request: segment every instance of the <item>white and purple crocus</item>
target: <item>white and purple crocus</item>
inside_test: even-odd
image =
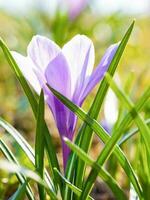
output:
[[[69,153],[70,152],[63,140],[63,135],[72,140],[75,131],[75,127],[77,122],[77,117],[56,98],[51,92],[48,88],[46,84],[48,84],[53,88],[68,98],[73,102],[79,106],[81,106],[83,102],[86,97],[100,80],[103,78],[104,74],[107,70],[114,55],[117,49],[118,44],[111,45],[107,50],[96,69],[93,71],[95,57],[94,56],[94,47],[92,41],[87,37],[83,35],[77,35],[73,38],[61,48],[55,43],[47,38],[42,36],[35,35],[29,44],[27,50],[27,56],[25,57],[20,54],[16,52],[12,52],[12,54],[24,76],[34,89],[38,95],[40,94],[41,88],[43,89],[46,101],[53,114],[62,142],[63,156],[64,168],[65,168]]]
[[[80,16],[80,14],[86,7],[88,3],[88,0],[62,0],[61,2],[65,4],[68,12],[68,17],[69,15],[70,20],[74,20],[79,14]]]

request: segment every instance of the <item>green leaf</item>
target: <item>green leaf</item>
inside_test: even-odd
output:
[[[149,191],[150,185],[150,164],[149,166],[150,160],[150,156],[148,154],[146,146],[143,139],[142,134],[141,136],[140,134],[139,139],[136,151],[137,151],[137,159],[136,157],[137,170],[138,176],[142,186],[143,190],[143,192],[144,200],[147,199],[149,199],[150,193],[150,189]]]
[[[101,83],[99,87],[98,91],[95,97],[90,109],[88,113],[91,118],[95,119],[97,118],[102,105],[104,99],[107,92],[109,86],[105,78],[104,78]],[[108,71],[113,77],[113,75],[115,72],[121,57],[123,53],[128,41],[134,25],[134,20],[133,22],[127,31],[121,42],[111,63],[109,67]],[[79,133],[77,133],[81,135],[80,146],[86,153],[89,150],[92,140],[93,133],[92,135],[93,130],[85,123],[84,123]],[[82,185],[82,181],[83,179],[85,166],[83,162],[81,161],[79,161],[77,166],[77,170],[76,185],[77,186],[80,188]],[[67,177],[68,179],[71,177]],[[85,139],[86,137],[86,141]],[[70,170],[72,170],[71,168]]]
[[[137,112],[141,111],[148,101],[150,94],[150,88],[146,89],[146,90],[138,101],[135,105],[135,109]],[[125,115],[117,129],[117,131],[124,132],[122,131],[126,130],[131,123],[132,122],[133,122],[132,116],[132,112],[131,111],[129,112]]]
[[[139,128],[140,131],[142,135],[144,141],[147,148],[147,151],[150,157],[150,150],[149,146],[150,142],[150,131],[149,127],[145,124],[143,119],[136,110],[133,103],[132,102],[126,94],[120,89],[118,87],[109,74],[107,74],[105,75],[107,80],[110,85],[111,88],[115,93],[119,99],[126,107],[131,113],[132,117]],[[149,88],[150,90],[150,87]]]
[[[35,164],[35,155],[34,151],[27,141],[22,136],[16,129],[3,119],[0,116],[0,126],[6,130],[8,134],[9,134],[14,138],[17,143],[21,148],[27,156],[30,161],[31,161],[34,166]],[[47,184],[51,190],[54,190],[54,187],[51,179],[47,171],[45,169],[45,180]]]
[[[123,136],[123,138],[119,141],[118,145],[119,143],[119,147],[120,146],[126,142],[127,141],[138,132],[139,132],[139,129],[138,128],[134,128],[134,129],[130,131],[130,132]],[[150,119],[147,119],[145,122],[145,124],[150,125]]]
[[[5,157],[11,162],[17,164],[17,165],[19,164],[17,160],[8,147],[1,138],[0,141],[0,149]],[[34,196],[30,186],[31,185],[27,184],[26,189],[26,193],[29,199],[30,200],[34,200]],[[21,184],[24,184],[26,182],[26,178],[21,174],[20,173],[16,173],[16,176],[18,180]]]
[[[57,186],[58,184],[61,192],[62,195],[62,182],[59,182],[59,181],[55,176],[54,168],[57,168],[60,172],[60,169],[58,161],[56,155],[55,146],[53,144],[52,140],[52,136],[50,134],[47,126],[46,123],[45,123],[43,131],[44,133],[45,146],[46,148],[48,157],[50,170],[53,181],[54,187],[55,185],[55,188],[56,192],[58,188]]]
[[[11,200],[23,200],[25,196],[27,182],[24,183],[19,187],[15,193],[10,199]]]
[[[93,119],[85,112],[79,107],[73,103],[68,99],[64,96],[49,86],[48,86],[49,88],[56,97],[73,112],[80,118],[87,123],[104,143],[105,143],[109,140],[110,136],[101,126],[97,121]],[[121,149],[120,149],[118,145],[116,145],[114,149],[114,153],[118,160],[118,161],[123,168],[126,173],[126,174],[132,183],[135,189],[139,196],[142,196],[142,192],[140,184],[136,176],[134,171],[131,166],[128,160],[125,156]],[[137,109],[139,109],[143,108],[147,101],[148,95],[150,91],[146,91],[144,95],[142,97],[140,101],[137,105]],[[122,126],[124,127],[132,121],[132,118],[129,113],[121,124],[121,125],[118,130],[119,131],[122,133]]]
[[[125,94],[119,89],[109,74],[106,74],[105,76],[110,86],[116,94],[121,101],[121,102],[125,104],[130,111],[131,109],[131,114],[136,123],[140,130],[144,139],[145,143],[145,145],[147,146],[147,150],[149,156],[150,155],[150,151],[148,143],[149,145],[150,143],[150,131],[143,121],[143,120],[139,114],[134,107],[133,103],[129,100]],[[105,146],[98,157],[97,161],[96,162],[100,165],[102,166],[113,150],[115,146],[120,138],[123,132],[115,130],[117,131],[114,133],[106,144]],[[94,169],[92,169],[85,183],[83,188],[83,192],[80,199],[82,200],[86,199],[92,188],[92,186],[94,183],[96,179],[98,173],[95,172]]]
[[[6,58],[10,66],[14,72],[24,91],[26,95],[27,96],[33,111],[36,116],[38,104],[35,98],[33,93],[30,88],[26,80],[22,74],[22,73],[16,62],[12,56],[9,49],[8,48],[2,39],[1,37],[0,40],[0,47],[1,47]]]
[[[36,133],[35,150],[35,166],[36,170],[42,179],[43,179],[44,173],[44,139],[43,135],[44,125],[44,98],[43,91],[41,91],[39,102],[37,117]],[[45,194],[44,187],[42,185],[38,184],[39,195],[41,200],[44,200],[45,198]]]
[[[2,160],[1,158],[0,163],[0,169],[7,172],[12,173],[19,173],[28,178],[35,181],[36,182],[44,186],[44,187],[48,187],[47,186],[43,180],[42,180],[38,174],[31,170],[16,164],[5,160]]]
[[[54,169],[59,176],[70,189],[78,196],[80,196],[82,192],[82,191],[67,180],[55,167]],[[87,199],[89,200],[93,200],[93,198],[89,196],[88,197]]]
[[[27,178],[28,178],[42,185],[46,188],[48,193],[50,196],[52,200],[58,200],[58,198],[57,198],[55,193],[54,192],[50,190],[45,181],[42,180],[38,174],[31,170],[16,164],[15,163],[9,162],[5,160],[0,160],[0,170],[7,171],[5,172],[12,173],[21,174]]]
[[[37,116],[38,104],[36,99],[29,85],[26,80],[22,74],[22,73],[16,62],[11,54],[9,49],[2,39],[0,37],[0,47],[1,47],[6,58],[10,66],[15,74],[23,89],[27,97],[32,108],[32,110],[36,119]],[[56,167],[58,170],[59,168],[59,166],[56,154],[55,148],[52,141],[52,138],[48,129],[46,123],[45,124],[44,131],[45,145],[49,159],[49,162],[53,179],[53,180],[58,180],[56,179],[55,179],[54,174],[53,168]],[[62,188],[61,183],[58,183],[60,187],[61,188]]]
[[[150,142],[150,131],[148,127],[145,124],[143,120],[139,114],[135,109],[133,103],[127,97],[117,86],[108,73],[105,77],[110,85],[110,86],[121,101],[123,103],[124,103],[131,112],[132,116],[140,130],[144,139],[148,154],[150,157],[150,148],[149,150]],[[96,162],[100,165],[102,166],[113,150],[116,144],[122,135],[122,132],[120,132],[116,130],[116,132],[112,135],[110,140],[108,141],[98,157],[97,161]],[[94,169],[92,169],[84,185],[83,192],[81,196],[81,198],[82,200],[87,198],[88,193],[89,194],[95,181],[98,173],[96,173]]]
[[[76,145],[71,142],[68,138],[64,138],[64,140],[68,146],[69,146],[71,150],[75,152],[80,158],[81,159],[88,165],[92,167],[93,169],[97,171],[100,177],[110,188],[114,194],[116,198],[117,199],[125,199],[123,200],[127,199],[127,198],[122,190],[113,177],[104,169],[99,165],[92,160],[85,152]]]

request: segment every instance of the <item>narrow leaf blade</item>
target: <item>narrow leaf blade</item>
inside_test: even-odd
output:
[[[27,97],[32,108],[33,113],[35,118],[36,118],[37,114],[38,104],[36,99],[29,85],[26,80],[22,74],[22,73],[16,62],[11,54],[9,49],[5,43],[2,39],[1,37],[0,39],[0,47],[1,47],[4,54],[9,64],[16,76],[22,87],[24,92]],[[46,146],[47,153],[49,158],[49,162],[51,169],[52,175],[54,178],[54,173],[53,169],[55,166],[58,170],[59,168],[59,166],[56,154],[56,151],[52,141],[52,138],[45,122],[44,130],[44,134]],[[58,183],[60,186],[61,189],[61,183]],[[56,189],[57,191],[57,186]]]
[[[72,102],[64,96],[58,92],[54,89],[49,86],[48,86],[49,88],[56,97],[73,112],[80,118],[87,123],[90,127],[98,136],[101,140],[105,143],[109,140],[110,136],[101,126],[97,121],[93,119],[79,107]],[[118,160],[121,165],[135,188],[140,197],[142,194],[141,187],[139,182],[136,176],[134,171],[131,166],[129,162],[120,148],[116,144],[114,151],[114,153]],[[150,91],[146,91],[144,95],[143,94],[142,103],[143,103],[142,105],[140,101],[138,104],[138,109],[141,109],[145,104],[148,97],[149,99],[149,95],[146,93],[149,93]],[[130,113],[129,113],[121,125],[120,129],[117,131],[121,131],[122,133],[122,126],[126,126],[126,124],[129,124],[132,119],[131,117],[130,119]]]
[[[39,174],[42,179],[43,179],[44,173],[44,139],[43,135],[44,121],[44,98],[43,91],[41,91],[39,102],[38,110],[37,114],[37,118],[36,133],[35,150],[35,166],[36,170]],[[44,187],[42,185],[38,184],[39,195],[41,200],[44,200],[45,198],[45,194]]]
[[[126,200],[127,198],[122,190],[115,180],[109,173],[96,163],[81,149],[76,145],[72,143],[69,139],[65,138],[64,139],[66,143],[72,151],[74,151],[80,158],[81,159],[88,165],[92,167],[95,171],[97,171],[100,177],[110,188],[114,194],[117,199],[122,199]]]

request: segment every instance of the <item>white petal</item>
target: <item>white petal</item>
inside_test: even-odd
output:
[[[31,58],[35,65],[39,68],[44,72],[46,67],[47,67],[48,63],[55,58],[60,51],[61,50],[58,45],[54,43],[54,42],[43,36],[35,35],[37,36],[34,36],[28,46],[27,51],[28,56]]]
[[[36,67],[33,63],[31,59],[29,57],[25,57],[18,53],[13,51],[11,51],[11,53],[17,64],[23,74],[26,79],[38,94],[40,94],[40,92],[41,88],[38,80],[34,72],[34,70]]]
[[[63,53],[67,59],[70,67],[71,77],[71,86],[72,94],[73,94],[76,88],[77,84],[82,81],[83,83],[86,77],[91,75],[93,69],[95,56],[94,51],[94,47],[92,41],[87,37],[83,35],[77,35],[65,45],[64,44],[63,50],[62,48]]]
[[[106,98],[104,104],[104,113],[105,119],[107,123],[110,127],[112,127],[116,121],[118,117],[118,101],[116,96],[112,90],[110,88],[106,96]]]

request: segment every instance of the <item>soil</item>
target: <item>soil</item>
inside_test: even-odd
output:
[[[95,199],[93,200],[116,200],[112,192],[111,191],[104,182],[100,182],[96,181],[96,182],[91,193],[91,197]]]

